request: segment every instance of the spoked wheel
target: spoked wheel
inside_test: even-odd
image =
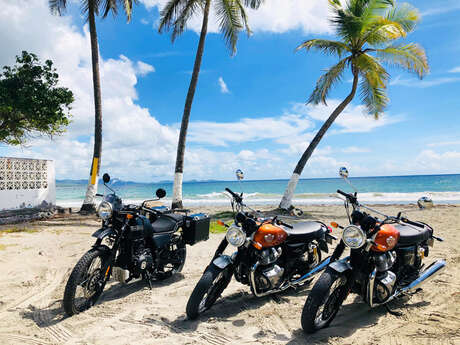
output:
[[[105,285],[105,272],[103,272],[109,258],[109,252],[98,249],[92,249],[85,254],[78,262],[74,268],[67,282],[65,289],[63,303],[64,309],[67,315],[71,316],[87,309],[94,305],[102,293]]]
[[[233,271],[231,266],[221,269],[214,265],[210,265],[197,284],[190,297],[186,308],[186,312],[189,319],[195,319],[202,313],[211,307],[220,296],[228,285],[231,279]]]
[[[339,275],[335,270],[327,269],[319,278],[309,295],[303,309],[301,320],[303,330],[308,333],[312,333],[320,329],[328,326],[332,321],[336,315],[347,295],[346,277],[343,275]]]

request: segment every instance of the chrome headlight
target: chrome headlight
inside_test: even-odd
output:
[[[343,231],[342,235],[342,239],[346,246],[347,246],[353,249],[357,249],[362,247],[365,243],[366,239],[366,236],[363,231],[360,227],[353,225],[351,225],[346,227]]]
[[[236,247],[240,247],[244,244],[246,239],[246,235],[244,231],[239,227],[235,225],[231,225],[228,229],[226,235],[227,242]]]
[[[113,212],[112,204],[106,201],[102,201],[99,205],[97,211],[98,216],[103,220],[105,220],[111,217]]]

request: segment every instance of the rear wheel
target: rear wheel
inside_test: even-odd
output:
[[[231,279],[233,271],[232,266],[228,266],[223,269],[211,264],[206,270],[194,289],[187,304],[186,312],[189,319],[195,319],[202,313],[211,307],[220,296],[228,285]]]
[[[301,319],[302,327],[305,332],[312,333],[320,329],[328,326],[332,321],[336,315],[347,295],[346,276],[328,268],[320,277],[314,286],[309,295],[303,309]]]
[[[65,312],[69,316],[79,313],[89,308],[94,305],[102,293],[105,285],[105,274],[104,270],[107,265],[109,257],[109,250],[93,249],[83,255],[74,268],[67,282],[64,293],[63,304]]]

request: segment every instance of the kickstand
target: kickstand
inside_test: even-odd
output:
[[[386,303],[385,305],[386,310],[387,308],[388,313],[392,314],[391,315],[399,317],[403,315],[402,314],[401,312],[394,311],[390,309],[390,308]]]
[[[151,276],[149,272],[147,271],[145,271],[145,277],[148,283],[150,289],[151,291],[153,287],[152,286],[151,280]]]

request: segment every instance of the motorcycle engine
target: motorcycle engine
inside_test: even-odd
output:
[[[385,271],[377,274],[374,287],[374,297],[377,303],[382,303],[386,301],[393,293],[394,287],[396,280],[396,275],[391,271]]]
[[[285,269],[275,264],[276,260],[280,257],[282,253],[282,249],[269,248],[260,252],[260,258],[259,262],[262,267],[258,269],[255,277],[257,287],[259,291],[273,289],[277,288],[282,282],[282,277]]]
[[[153,258],[149,249],[142,248],[138,248],[138,249],[133,256],[133,263],[135,276],[139,274],[143,271],[148,269],[149,270],[153,268]]]

